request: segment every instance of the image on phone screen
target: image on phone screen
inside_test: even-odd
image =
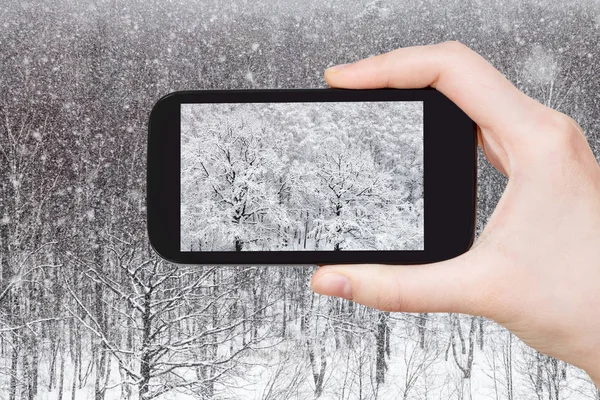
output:
[[[181,104],[180,247],[181,252],[216,251],[337,251],[424,250],[424,220],[423,101],[375,101],[371,102],[213,103]]]

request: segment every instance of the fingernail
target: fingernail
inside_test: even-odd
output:
[[[328,296],[333,296],[348,299],[352,299],[352,291],[349,279],[344,276],[332,273],[327,273],[318,278],[313,285],[313,290],[317,293]]]
[[[331,67],[326,70],[329,72],[337,72],[343,69],[352,64],[353,63],[344,63],[346,64],[342,64]]]

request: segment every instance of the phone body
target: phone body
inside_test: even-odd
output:
[[[157,102],[150,114],[147,161],[147,219],[149,240],[155,251],[168,261],[185,264],[285,265],[355,263],[409,264],[435,262],[455,257],[467,251],[473,243],[475,230],[477,171],[477,136],[475,123],[449,99],[434,88],[408,90],[387,89],[365,90],[324,89],[286,90],[211,90],[178,92],[167,95]]]

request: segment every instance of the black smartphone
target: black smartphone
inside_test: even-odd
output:
[[[299,264],[372,263],[403,264],[436,262],[454,257],[468,250],[474,239],[476,207],[476,185],[477,137],[475,123],[451,101],[434,88],[413,90],[346,90],[340,89],[189,91],[169,94],[158,101],[150,114],[147,168],[147,218],[149,239],[156,252],[170,262],[192,264]]]

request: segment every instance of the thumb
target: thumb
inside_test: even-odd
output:
[[[489,269],[483,260],[476,248],[454,259],[436,263],[421,265],[335,265],[323,266],[316,271],[312,279],[312,289],[317,293],[324,295],[345,298],[367,306],[386,311],[415,312],[452,312],[479,315],[489,314],[489,301],[494,299],[491,295],[492,279],[487,279]]]

